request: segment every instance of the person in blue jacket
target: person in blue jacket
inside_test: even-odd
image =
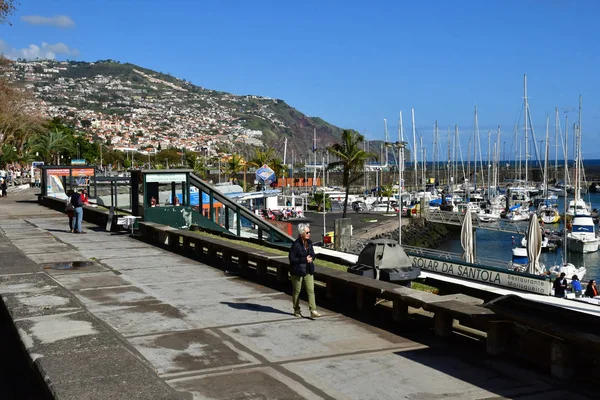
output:
[[[312,241],[310,239],[311,230],[309,224],[302,223],[298,225],[298,231],[299,237],[291,246],[289,254],[291,280],[293,287],[293,304],[294,316],[298,317],[302,317],[301,311],[299,303],[301,290],[303,282],[306,288],[311,318],[317,318],[321,316],[316,307],[314,288],[314,263],[315,255]]]
[[[573,275],[571,284],[572,288],[572,292],[574,293],[576,298],[578,298],[582,297],[582,287],[579,279],[577,275]]]

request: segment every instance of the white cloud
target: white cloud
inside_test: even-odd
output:
[[[27,47],[19,49],[14,48],[8,45],[4,41],[0,39],[0,52],[6,57],[10,59],[15,59],[22,58],[31,60],[36,58],[43,59],[55,59],[59,56],[78,56],[80,52],[76,49],[69,46],[61,42],[53,44],[42,42],[41,45],[31,44]]]
[[[74,21],[68,16],[64,15],[60,15],[52,17],[46,17],[38,15],[28,15],[20,17],[21,21],[22,21],[32,25],[41,25],[52,26],[60,28],[70,28],[75,26]]]

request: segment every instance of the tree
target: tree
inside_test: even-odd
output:
[[[343,213],[342,218],[346,218],[348,198],[350,189],[350,184],[360,177],[366,161],[373,159],[377,159],[377,155],[366,151],[362,150],[362,144],[365,138],[360,134],[352,130],[343,130],[341,137],[341,143],[337,143],[327,148],[328,152],[339,160],[329,164],[328,169],[339,167],[342,169],[343,184],[346,190],[346,196],[344,202]]]
[[[237,174],[245,169],[245,165],[246,163],[241,156],[237,154],[233,154],[227,161],[225,164],[225,172],[233,183],[237,183]]]
[[[273,171],[274,171],[276,178],[285,178],[286,175],[287,177],[287,166],[282,162],[284,161],[280,158],[273,158],[270,162],[270,166]]]
[[[31,152],[35,153],[39,153],[39,155],[47,165],[51,165],[56,158],[57,165],[60,161],[58,158],[59,153],[68,154],[72,151],[73,145],[69,138],[69,136],[63,132],[57,129],[46,133],[42,133],[34,137],[31,144]]]
[[[0,25],[8,24],[9,25],[13,25],[8,21],[8,17],[10,17],[16,11],[15,2],[14,0],[0,0]]]
[[[273,148],[267,148],[265,151],[259,148],[255,148],[255,153],[252,159],[251,158],[248,162],[249,165],[254,167],[259,168],[266,164],[269,164],[275,157],[275,152]]]
[[[324,198],[325,200],[325,206],[326,210],[331,208],[331,200],[329,195],[328,194],[324,194],[324,192],[318,192],[318,191],[314,193],[313,198],[314,204],[318,206],[318,211],[322,211]]]
[[[381,188],[381,193],[380,191],[381,196],[386,197],[387,197],[388,201],[387,202],[387,208],[386,213],[390,212],[389,211],[390,205],[390,198],[393,194],[393,186],[391,185],[382,185]]]

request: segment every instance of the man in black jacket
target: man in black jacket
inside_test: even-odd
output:
[[[294,316],[298,317],[302,317],[299,302],[300,293],[303,281],[306,288],[311,318],[321,317],[321,315],[316,308],[314,289],[314,263],[315,255],[312,242],[309,238],[311,233],[309,224],[302,223],[298,225],[299,238],[291,245],[289,256],[291,275],[291,279],[293,287],[293,302]]]
[[[565,296],[565,292],[567,285],[567,281],[565,278],[566,273],[562,272],[559,277],[556,278],[553,285],[555,293],[554,292],[555,297],[564,298]]]

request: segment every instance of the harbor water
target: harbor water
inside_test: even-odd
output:
[[[476,251],[478,256],[496,259],[508,262],[511,260],[513,248],[520,245],[523,236],[510,233],[499,232],[491,230],[479,229],[476,235]],[[586,283],[590,279],[600,280],[600,251],[594,253],[580,254],[568,251],[567,254],[567,261],[577,266],[585,266],[587,270],[584,280]],[[556,251],[541,252],[541,262],[548,267],[561,263],[563,255],[563,247],[559,246]],[[462,249],[459,235],[455,235],[450,237],[439,246],[439,250],[461,253]],[[600,193],[589,193],[584,196],[585,202],[591,202],[592,208],[600,209]],[[544,228],[553,230],[563,230],[563,223],[561,219],[561,222],[556,224],[546,224]],[[561,196],[559,199],[559,212],[564,215],[564,200]],[[529,221],[516,222],[521,225],[521,230],[525,232]],[[570,195],[568,200],[573,199]],[[514,236],[514,246],[512,236]]]

